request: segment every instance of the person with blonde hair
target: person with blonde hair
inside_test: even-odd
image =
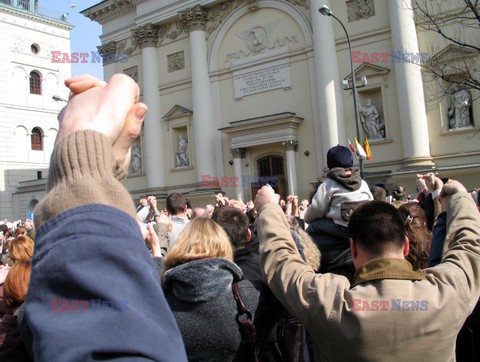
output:
[[[33,255],[34,249],[34,244],[33,240],[29,237],[25,235],[20,235],[11,241],[9,247],[10,255],[10,259],[14,261],[26,261],[31,259]]]
[[[232,283],[237,282],[242,300],[246,307],[253,315],[257,307],[259,294],[251,283],[243,277],[242,271],[233,261],[233,251],[229,238],[223,228],[211,219],[205,218],[196,218],[187,225],[165,256],[163,280],[164,292],[178,324],[186,349],[189,361],[212,361],[245,360],[246,350],[242,347],[242,338],[239,326],[236,321],[237,307],[232,290]]]

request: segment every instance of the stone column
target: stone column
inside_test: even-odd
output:
[[[157,53],[157,45],[159,30],[158,26],[152,24],[148,24],[134,30],[134,39],[142,50],[142,80],[143,102],[147,104],[148,110],[144,125],[145,150],[144,155],[145,159],[144,163],[145,167],[144,171],[147,177],[147,184],[148,188],[162,187],[165,186],[165,166],[164,155],[166,151],[163,140],[163,132],[161,120],[160,96],[158,87],[159,81],[159,75]]]
[[[207,19],[207,10],[198,5],[180,13],[180,20],[183,27],[187,29],[189,33],[191,60],[193,117],[194,125],[195,153],[197,181],[201,181],[201,175],[209,175],[213,177],[222,176],[216,175],[215,152],[215,137],[219,136],[214,128],[212,106],[212,95],[208,71],[207,58],[207,46],[205,26]]]
[[[318,11],[324,4],[330,6],[330,0],[310,0],[313,33],[315,60],[315,69],[318,103],[312,106],[319,108],[319,120],[321,131],[321,147],[317,147],[317,157],[325,161],[327,152],[330,148],[338,144],[346,145],[345,129],[341,88],[336,48],[334,40],[333,21],[330,17],[322,16]],[[354,120],[353,112],[351,119]]]
[[[237,181],[235,182],[237,185],[235,188],[235,196],[234,198],[242,202],[243,202],[244,198],[244,193],[242,185],[242,159],[245,154],[245,149],[241,148],[234,149],[230,149],[233,157],[234,175]]]
[[[293,140],[288,141],[281,143],[286,149],[286,164],[287,170],[288,194],[291,195],[298,195],[298,188],[297,173],[295,156],[295,152],[297,148],[298,142]]]
[[[396,83],[396,89],[403,146],[404,160],[404,166],[408,167],[423,166],[433,166],[432,160],[430,156],[429,139],[421,70],[418,65],[403,61],[401,54],[406,53],[413,53],[418,54],[419,50],[411,0],[396,0],[389,2],[389,8],[393,49],[392,60],[394,64]]]

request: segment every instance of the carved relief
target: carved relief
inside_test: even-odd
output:
[[[134,81],[138,83],[138,66],[134,66],[134,67],[127,68],[123,70],[123,73],[131,77]]]
[[[117,52],[120,54],[125,54],[130,55],[138,48],[138,44],[135,44],[134,38],[132,37],[125,39],[117,42]],[[126,46],[129,45],[128,47]]]
[[[169,73],[172,72],[186,68],[185,67],[184,51],[179,51],[181,52],[174,53],[167,56],[168,70]]]
[[[362,19],[366,19],[370,17],[375,15],[374,2],[373,0],[351,0],[347,2],[348,21],[350,22]]]
[[[255,26],[249,30],[236,33],[235,35],[239,38],[246,41],[247,48],[255,54],[265,49],[268,43],[269,39],[268,37],[270,33],[274,31],[277,26],[279,21],[278,20],[274,22],[265,26],[259,25]]]
[[[269,34],[273,32],[279,23],[281,21],[277,20],[276,21],[267,25],[258,25],[248,30],[236,33],[235,35],[241,39],[245,40],[248,51],[241,50],[227,54],[225,62],[227,62],[231,60],[258,54],[266,49],[273,49],[279,46],[283,46],[289,42],[296,43],[297,41],[294,35],[286,36],[280,39],[280,37],[270,44],[269,38]]]

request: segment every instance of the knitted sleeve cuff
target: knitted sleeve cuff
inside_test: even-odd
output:
[[[110,142],[107,137],[98,132],[90,130],[84,130],[73,133],[66,137],[54,148],[51,159],[47,187],[48,194],[37,207],[35,211],[35,224],[37,228],[50,219],[64,211],[78,206],[90,204],[102,204],[115,207],[135,217],[135,209],[131,198],[128,192],[119,181],[127,172],[114,161]]]

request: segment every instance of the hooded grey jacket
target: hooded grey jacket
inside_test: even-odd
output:
[[[327,175],[327,180],[319,186],[307,210],[304,218],[305,222],[309,223],[318,218],[327,218],[332,219],[335,223],[343,226],[347,226],[348,222],[342,219],[341,208],[343,202],[352,202],[373,200],[373,197],[366,182],[361,179],[358,168],[351,168],[351,174],[346,173],[344,168],[333,168]]]
[[[178,323],[185,345],[189,361],[227,361],[242,360],[241,337],[239,327],[236,321],[237,307],[233,295],[231,287],[233,281],[238,282],[240,293],[244,303],[249,311],[254,315],[258,302],[259,293],[248,280],[242,280],[242,270],[235,264],[227,259],[213,258],[211,259],[202,259],[184,263],[166,271],[163,277],[163,281],[166,298]]]

